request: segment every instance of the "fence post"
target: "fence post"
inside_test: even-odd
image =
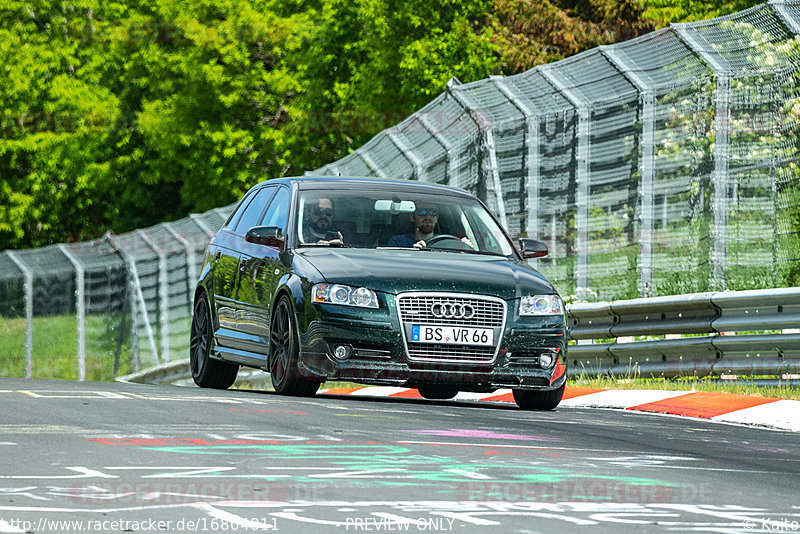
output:
[[[86,377],[86,346],[85,323],[85,272],[83,266],[69,250],[65,244],[59,244],[58,248],[72,264],[76,273],[76,292],[75,296],[76,300],[77,327],[78,343],[78,381],[85,381]]]
[[[26,340],[25,344],[26,360],[26,378],[33,378],[33,276],[32,272],[22,260],[12,251],[6,251],[7,255],[22,272],[25,280],[24,284],[26,319]]]
[[[470,98],[465,91],[456,89],[457,85],[452,78],[447,85],[447,91],[459,105],[469,116],[475,123],[481,133],[482,131],[484,145],[488,153],[489,164],[487,169],[490,180],[491,192],[494,194],[498,217],[503,227],[507,229],[508,225],[503,194],[502,185],[500,179],[492,126],[490,121],[478,115],[479,109],[472,103]]]
[[[438,143],[442,146],[445,151],[447,160],[447,169],[446,173],[448,185],[455,185],[455,169],[457,169],[458,157],[454,149],[454,145],[442,134],[440,129],[431,121],[427,113],[423,112],[419,114],[419,120],[422,125]]]
[[[168,268],[166,259],[166,255],[161,248],[157,247],[149,237],[142,230],[138,230],[134,233],[141,238],[156,255],[158,259],[159,281],[159,319],[161,347],[161,360],[166,362],[170,360],[169,333],[169,295]]]
[[[163,223],[163,227],[184,247],[186,253],[187,275],[188,279],[187,288],[187,297],[188,309],[191,315],[193,305],[192,301],[194,292],[194,284],[197,283],[197,267],[195,259],[195,252],[194,248],[189,241],[179,234],[173,227],[172,223]]]
[[[576,188],[576,265],[575,271],[576,285],[576,293],[579,299],[583,299],[587,296],[589,287],[589,263],[588,259],[589,251],[589,210],[590,184],[589,165],[591,154],[591,103],[585,100],[566,86],[548,64],[539,69],[545,79],[573,105],[578,113]]]
[[[648,85],[644,80],[627,62],[624,56],[618,53],[614,46],[599,46],[600,50],[609,60],[639,91],[641,99],[642,121],[641,162],[640,166],[641,178],[639,193],[641,200],[641,212],[640,216],[641,226],[640,234],[639,289],[641,296],[651,297],[653,285],[653,253],[654,237],[653,233],[654,201],[655,158],[654,154],[655,136],[656,99],[653,91],[649,90]]]
[[[491,79],[502,93],[520,112],[524,116],[526,125],[525,144],[527,148],[525,159],[526,220],[525,225],[525,232],[528,237],[539,239],[540,183],[540,149],[539,118],[514,91],[506,79],[498,76],[493,76]]]
[[[381,168],[372,158],[366,151],[356,151],[356,153],[362,160],[365,164],[376,176],[384,178],[388,176],[385,173]]]
[[[214,233],[202,219],[199,214],[190,214],[189,216],[190,220],[196,224],[210,239],[214,236]]]
[[[151,350],[155,357],[158,364],[163,363],[157,350],[153,331],[150,323],[145,300],[142,291],[135,260],[121,249],[118,245],[114,236],[109,233],[106,236],[112,246],[123,258],[128,268],[130,282],[133,286],[134,290],[134,301],[138,303],[141,309],[145,324],[146,331]],[[133,321],[137,331],[137,349],[134,358],[134,367],[138,369],[140,366],[138,347],[138,322],[137,313],[134,303],[133,316]]]
[[[795,19],[787,8],[787,2],[784,0],[768,0],[768,4],[771,8],[794,34],[800,34],[800,23]]]
[[[698,34],[693,33],[690,23],[671,24],[678,37],[705,62],[713,69],[717,82],[715,99],[714,142],[713,156],[714,166],[711,177],[711,181],[714,188],[712,202],[713,221],[711,262],[712,266],[712,289],[722,290],[726,289],[728,225],[728,203],[730,194],[729,163],[730,120],[731,116],[730,103],[730,92],[731,70],[726,60],[714,51],[714,47]]]
[[[422,176],[424,171],[422,162],[415,154],[396,133],[392,132],[387,134],[389,139],[412,166],[414,169],[415,176],[417,181],[423,181]]]

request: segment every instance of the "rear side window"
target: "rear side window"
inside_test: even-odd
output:
[[[236,209],[231,215],[225,225],[225,228],[229,229],[233,229],[252,199],[256,191],[250,190],[238,205]]]
[[[252,227],[257,226],[269,200],[274,192],[275,187],[267,187],[258,191],[245,209],[240,219],[236,224],[234,231],[238,234],[244,234]]]
[[[281,229],[281,233],[285,235],[290,204],[290,190],[281,186],[276,194],[265,214],[260,226],[275,226]]]

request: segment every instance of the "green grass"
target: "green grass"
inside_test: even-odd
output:
[[[77,380],[78,376],[78,363],[77,324],[75,315],[46,316],[33,319],[33,378]],[[109,381],[114,379],[113,367],[116,349],[118,321],[106,316],[88,316],[86,320],[87,342],[86,373],[87,380]],[[15,377],[26,377],[26,320],[22,318],[0,318],[0,376]],[[124,339],[121,349],[119,375],[130,372],[130,348],[127,344],[129,339]]]

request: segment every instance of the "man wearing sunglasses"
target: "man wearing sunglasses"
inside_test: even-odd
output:
[[[342,244],[343,235],[337,229],[333,227],[333,219],[334,209],[331,200],[327,198],[321,198],[316,202],[312,202],[306,205],[306,220],[303,230],[303,240],[305,243],[328,244]],[[338,239],[330,239],[332,233],[338,234]]]
[[[439,213],[435,205],[418,202],[413,213],[410,214],[410,218],[414,225],[414,233],[396,235],[390,238],[387,246],[396,247],[404,247],[425,248],[427,245],[426,241],[437,235],[435,230],[438,219]],[[474,248],[471,242],[464,236],[461,241]]]

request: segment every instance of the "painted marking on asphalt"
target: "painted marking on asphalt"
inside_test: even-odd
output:
[[[595,393],[598,393],[607,390],[603,388],[575,387],[566,387],[561,401],[565,400]]]
[[[79,392],[67,390],[41,390],[37,391],[25,390],[18,390],[17,392],[34,398],[55,399],[101,399],[105,398],[122,399],[126,398],[123,394],[103,391],[83,391]]]
[[[403,432],[427,435],[461,437],[472,437],[490,439],[518,440],[535,441],[558,441],[557,439],[538,436],[511,434],[503,434],[490,431],[467,429],[451,429],[447,430],[407,430]]]
[[[409,440],[400,440],[395,443],[404,444],[419,444],[433,446],[451,446],[474,447],[500,448],[523,449],[546,450],[574,451],[581,452],[619,453],[617,450],[603,449],[595,449],[567,447],[547,446],[517,445],[511,445],[492,443],[472,443],[450,442],[417,441]]]
[[[363,387],[351,387],[347,388],[332,388],[325,390],[320,391],[320,394],[337,395],[348,395],[359,390],[363,389]]]
[[[407,389],[407,390],[395,393],[389,395],[389,397],[399,398],[422,399],[422,397],[417,389]]]
[[[221,472],[236,470],[236,467],[231,466],[219,467],[206,467],[152,466],[113,466],[104,468],[108,470],[127,470],[131,471],[138,470],[147,470],[170,471],[170,472],[146,475],[142,475],[141,478],[205,478],[200,475],[216,475]]]
[[[64,479],[97,478],[118,478],[117,476],[104,473],[86,467],[77,466],[73,467],[65,467],[66,470],[72,471],[78,473],[77,475],[0,475],[0,479]]]
[[[687,391],[645,390],[607,390],[561,401],[561,405],[568,406],[616,408],[627,408],[634,405],[648,403],[686,395]]]
[[[775,402],[779,399],[744,395],[740,395],[724,393],[703,392],[701,393],[689,393],[673,398],[650,402],[628,407],[627,410],[644,411],[651,411],[691,417],[709,418],[722,415],[743,409]]]
[[[54,425],[0,425],[0,434],[10,435],[11,434],[40,434],[44,433],[51,434],[72,433],[79,432],[83,433],[91,431],[88,429],[77,427],[73,427]]]
[[[736,412],[715,416],[711,420],[726,422],[755,425],[764,424],[768,424],[773,425],[796,432],[800,430],[800,401],[794,400],[779,400],[772,403],[764,404],[740,410]]]
[[[354,417],[372,419],[380,419],[389,420],[398,419],[398,416],[391,415],[385,415],[363,414],[333,414],[337,417]]]
[[[0,445],[5,445],[12,446],[17,445],[17,443],[11,442],[0,442]]]
[[[400,387],[378,386],[373,386],[371,387],[366,387],[350,393],[351,396],[370,396],[387,397],[393,394],[406,391],[409,388]]]

